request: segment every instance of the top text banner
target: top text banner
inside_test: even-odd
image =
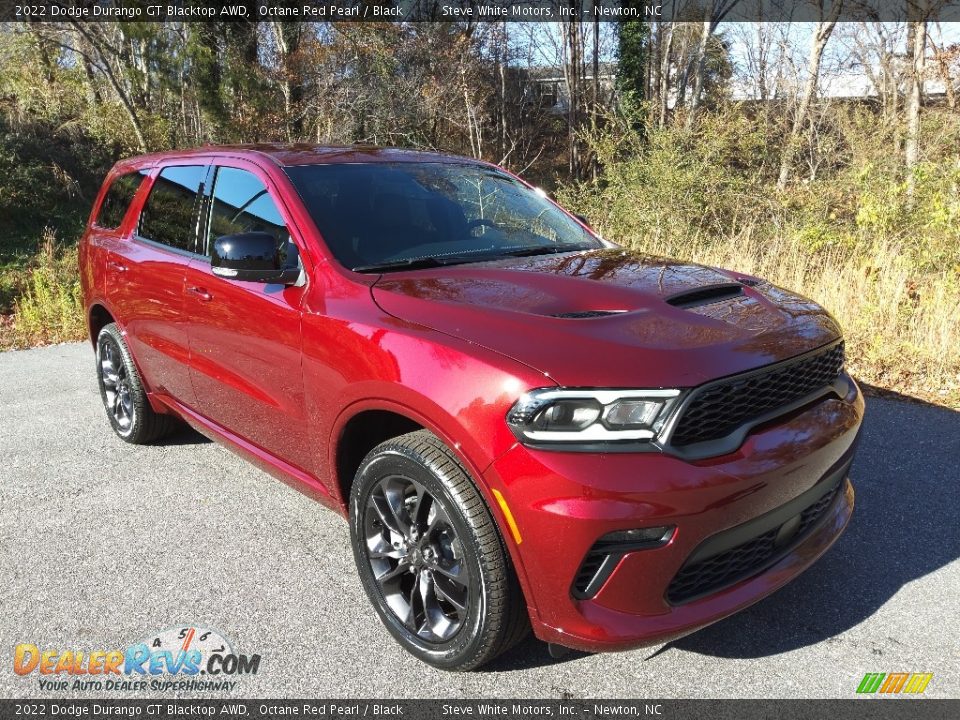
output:
[[[53,22],[200,22],[219,21],[362,22],[366,21],[419,22],[613,22],[636,21],[742,22],[881,21],[960,21],[960,0],[767,0],[242,0],[235,2],[217,0],[0,0],[0,21]]]

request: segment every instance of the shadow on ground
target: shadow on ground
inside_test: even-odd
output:
[[[170,435],[162,438],[153,444],[164,447],[171,446],[185,446],[205,444],[213,441],[196,431],[186,424],[181,424],[183,425]]]
[[[497,658],[482,668],[483,672],[505,672],[523,670],[546,666],[550,666],[572,661],[588,656],[588,653],[571,650],[561,658],[553,658],[549,653],[548,644],[537,640],[531,633],[524,641],[507,653]]]

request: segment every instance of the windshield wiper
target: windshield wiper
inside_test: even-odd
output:
[[[438,267],[475,262],[485,262],[495,260],[501,257],[522,257],[588,250],[595,248],[578,244],[559,245],[555,244],[551,244],[507,249],[499,249],[494,252],[481,254],[466,254],[441,257],[424,257],[408,258],[373,264],[357,266],[351,269],[355,272],[384,272],[394,270],[409,270]]]
[[[594,248],[580,244],[572,243],[574,244],[554,244],[530,246],[498,251],[498,255],[514,257],[523,257],[589,250]]]
[[[430,268],[469,262],[472,258],[465,256],[452,256],[441,259],[434,257],[424,257],[408,258],[367,265],[362,265],[351,268],[354,272],[378,272],[394,270],[408,270]]]

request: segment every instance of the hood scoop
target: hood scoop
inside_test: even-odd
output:
[[[687,309],[719,302],[741,295],[743,291],[743,285],[739,283],[721,283],[700,287],[693,290],[678,293],[666,298],[666,302],[675,307]]]
[[[620,314],[626,312],[626,310],[590,310],[586,311],[577,311],[556,313],[549,315],[552,317],[566,319],[588,319]]]

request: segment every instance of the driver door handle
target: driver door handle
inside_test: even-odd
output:
[[[213,296],[205,289],[201,287],[189,286],[186,289],[188,293],[192,294],[202,301],[207,302],[212,300]]]
[[[120,263],[116,261],[111,260],[106,263],[109,268],[118,272],[125,272],[128,270],[127,266]]]

